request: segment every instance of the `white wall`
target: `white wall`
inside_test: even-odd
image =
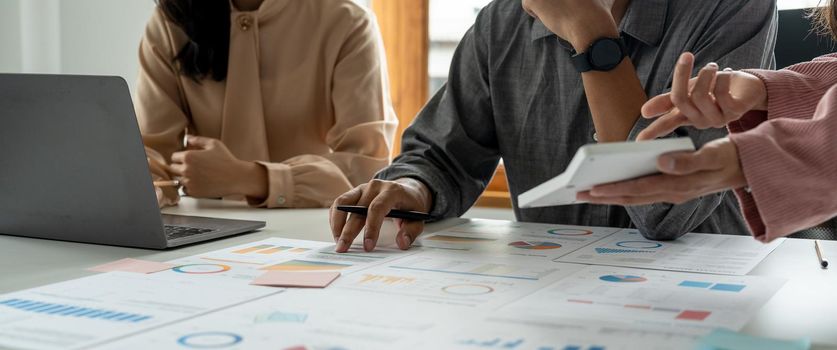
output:
[[[137,52],[146,24],[154,9],[154,2],[150,0],[61,0],[60,17],[61,72],[73,74],[89,74],[116,75],[124,77],[133,89],[138,67]]]
[[[21,48],[20,25],[19,17],[20,11],[19,1],[15,0],[0,0],[0,48],[4,48],[0,52],[0,72],[17,72],[22,69],[20,52]]]
[[[146,23],[154,8],[154,0],[0,0],[0,56],[0,72],[55,73],[104,75],[115,75],[124,77],[133,88],[137,72],[137,50]]]

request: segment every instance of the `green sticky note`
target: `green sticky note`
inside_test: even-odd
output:
[[[812,347],[810,339],[789,340],[780,340],[756,337],[739,333],[724,329],[717,329],[708,335],[700,339],[698,343],[697,350],[762,350],[766,349],[777,350],[808,350]]]

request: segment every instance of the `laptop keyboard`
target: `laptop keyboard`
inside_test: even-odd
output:
[[[213,229],[199,228],[182,226],[170,225],[164,225],[165,232],[168,239],[175,239],[182,238],[214,231]]]

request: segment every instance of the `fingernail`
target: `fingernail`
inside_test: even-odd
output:
[[[687,64],[688,62],[687,56],[682,54],[678,61],[679,64]]]
[[[371,239],[365,239],[364,242],[364,249],[367,251],[372,251],[374,248],[374,241]]]
[[[723,70],[726,72],[730,72],[735,71],[731,68],[728,67]]]
[[[717,63],[713,62],[712,62],[706,65],[708,66],[706,67],[718,69],[719,67]]]
[[[348,245],[346,241],[342,239],[340,239],[337,243],[337,245],[336,250],[339,252],[344,251],[348,249]]]
[[[405,235],[400,238],[402,248],[403,247],[408,247],[411,245],[411,241],[409,237]]]
[[[663,158],[661,162],[662,170],[670,172],[675,170],[676,166],[676,160],[673,158]]]

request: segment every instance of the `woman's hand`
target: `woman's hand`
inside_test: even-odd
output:
[[[597,204],[622,205],[628,206],[653,204],[662,202],[678,204],[710,194],[747,186],[747,181],[743,174],[735,144],[726,137],[709,143],[696,152],[685,152],[673,153],[661,156],[658,161],[658,168],[663,174],[618,183],[596,186],[591,191],[579,193],[577,199]]]
[[[177,205],[179,201],[179,196],[174,196],[166,195],[163,189],[159,187],[155,187],[155,192],[159,208],[163,208]]]
[[[163,188],[155,186],[155,191],[159,208],[163,208],[177,205],[179,201],[179,196],[176,187],[163,187]],[[172,171],[170,167],[150,157],[146,157],[151,171],[153,181],[167,181],[162,178],[162,174],[171,174]]]
[[[746,113],[752,110],[765,110],[767,102],[767,92],[764,83],[757,77],[745,72],[726,70],[720,72],[717,64],[711,63],[702,69],[696,78],[689,80],[694,63],[694,56],[690,53],[684,53],[676,65],[671,92],[653,98],[643,106],[642,113],[645,118],[659,118],[637,136],[637,140],[647,140],[656,138],[670,133],[679,127],[691,125],[698,129],[719,128],[739,119]]]
[[[173,174],[178,177],[186,192],[191,196],[202,198],[218,198],[231,195],[242,195],[254,198],[266,198],[268,190],[266,169],[257,163],[238,160],[220,140],[196,136],[187,136],[188,150],[174,153],[172,157],[171,169]]]

